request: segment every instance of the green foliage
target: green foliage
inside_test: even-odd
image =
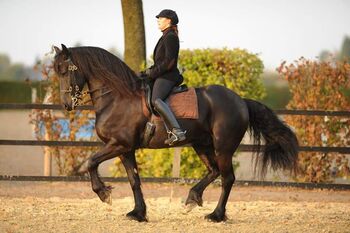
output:
[[[291,98],[291,94],[289,90],[288,83],[286,80],[281,79],[279,75],[276,71],[271,71],[267,70],[263,72],[262,79],[264,85],[266,89],[266,96],[260,101],[263,103],[273,109],[285,109],[288,103]]]
[[[0,54],[0,72],[1,74],[5,72],[8,68],[9,70],[9,68],[11,64],[10,58],[6,55],[2,54]]]
[[[172,172],[172,164],[174,156],[174,148],[168,149],[142,149],[137,152],[136,157],[140,174],[145,177],[170,177]],[[192,148],[187,147],[181,149],[181,157],[180,176],[182,177],[201,178],[206,171],[204,164],[200,160],[198,156],[197,156]],[[110,170],[113,176],[126,176],[126,173],[119,159],[114,162],[116,166],[112,166]]]
[[[286,105],[287,105],[291,98],[291,94],[289,90],[288,86],[266,86],[266,91],[267,95],[265,97],[261,102],[269,107],[273,109],[285,109]]]
[[[13,81],[0,81],[0,103],[31,103],[31,88],[36,88],[37,90],[37,94],[39,98],[44,96],[45,94],[45,90],[46,82],[35,82]]]
[[[197,87],[215,84],[222,85],[234,91],[243,97],[255,99],[262,99],[265,95],[265,91],[260,76],[262,74],[264,66],[262,62],[256,54],[252,54],[243,49],[235,49],[231,50],[226,48],[221,50],[217,49],[205,49],[185,50],[181,50],[179,62],[180,68],[184,70],[183,75],[185,79],[185,83],[189,86]]]
[[[28,77],[26,70],[26,68],[21,64],[11,64],[10,58],[6,55],[2,54],[0,54],[0,80],[17,80],[15,81],[23,80]]]
[[[345,37],[344,39],[340,53],[340,59],[346,59],[350,60],[350,39],[349,37]]]
[[[136,156],[138,167],[140,174],[145,177],[168,177],[171,175],[174,150],[172,149],[159,149],[155,150],[151,149],[145,149],[137,151]],[[119,159],[115,160],[115,166],[111,167],[111,172],[113,176],[126,176],[126,173]]]
[[[195,178],[201,178],[206,174],[207,170],[203,163],[200,159],[198,155],[197,155],[192,147],[186,147],[182,149],[181,154],[180,177]]]
[[[185,79],[184,81],[188,86],[197,87],[216,84],[225,86],[244,97],[258,99],[262,99],[265,95],[265,91],[260,76],[263,71],[263,62],[254,54],[248,53],[246,50],[236,49],[231,50],[226,48],[221,50],[217,49],[207,49],[185,50],[180,50],[179,63],[180,69],[184,70],[183,75]],[[171,176],[173,156],[173,149],[152,150],[146,149],[137,151],[137,159],[141,175],[147,177],[158,177]],[[203,163],[192,148],[182,148],[181,155],[181,159],[180,176],[188,178],[201,178],[206,174],[207,170]],[[125,172],[121,165],[120,161],[118,158],[115,162],[115,166],[111,168],[113,176],[126,176]],[[234,168],[238,167],[239,163],[234,163]]]
[[[335,51],[331,52],[327,50],[324,50],[320,52],[319,56],[319,60],[323,62],[333,62],[345,60],[350,61],[350,37],[346,36],[345,36],[340,49],[339,51]]]

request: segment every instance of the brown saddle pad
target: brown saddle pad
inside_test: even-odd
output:
[[[198,109],[197,96],[194,88],[188,88],[188,91],[172,94],[167,100],[168,105],[170,102],[170,107],[177,118],[198,119],[199,115],[198,113]],[[142,99],[142,108],[143,112],[146,117],[150,117],[152,115],[151,114],[146,105],[145,97],[143,94]]]

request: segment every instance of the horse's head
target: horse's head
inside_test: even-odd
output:
[[[82,97],[82,90],[86,82],[84,77],[78,67],[73,63],[71,51],[64,45],[62,43],[62,50],[55,46],[54,47],[56,54],[54,60],[53,67],[54,65],[54,70],[58,75],[60,84],[61,100],[66,110],[69,111],[73,110],[77,105],[78,107],[80,101]]]

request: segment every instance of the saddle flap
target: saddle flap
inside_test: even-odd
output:
[[[181,90],[183,91],[176,93],[172,93],[168,99],[166,101],[169,105],[171,109],[174,113],[177,118],[198,119],[199,116],[198,109],[197,95],[195,89],[196,88],[187,88],[186,86],[184,87],[188,90],[182,89]],[[143,112],[146,117],[150,117],[152,115],[156,117],[155,114],[152,114],[151,110],[148,103],[147,104],[148,95],[144,95],[142,99],[142,106]]]
[[[147,107],[149,111],[153,114],[155,114],[155,112],[154,112],[151,100],[152,94],[152,90],[150,85],[148,84],[147,84],[144,89],[145,91],[145,95]],[[184,85],[176,86],[172,89],[171,94],[175,94],[188,91],[188,88],[186,84],[182,84]]]

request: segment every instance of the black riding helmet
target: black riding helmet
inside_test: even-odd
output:
[[[167,18],[171,20],[171,24],[173,25],[177,25],[179,21],[178,18],[178,17],[175,11],[169,9],[166,9],[162,10],[157,16],[156,14],[156,18],[162,17]]]

